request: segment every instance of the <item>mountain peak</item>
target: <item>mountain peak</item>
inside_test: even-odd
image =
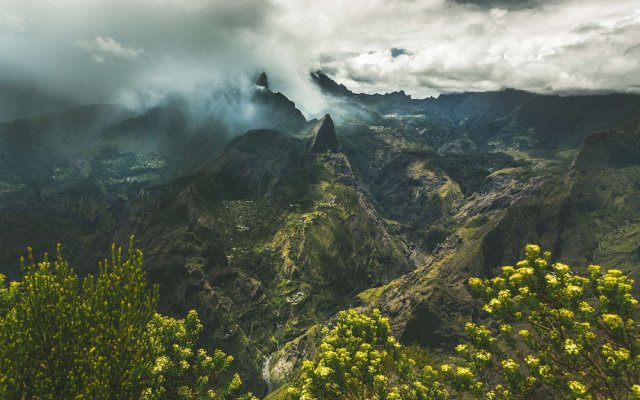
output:
[[[320,88],[323,93],[338,97],[349,97],[354,95],[345,85],[339,84],[332,79],[321,71],[315,72],[310,74],[310,75],[315,84]]]
[[[262,72],[256,82],[256,86],[264,90],[269,90],[269,86],[267,74],[264,72]]]
[[[337,152],[340,150],[340,146],[336,136],[335,126],[329,114],[326,114],[319,122],[314,131],[314,138],[309,150],[310,153],[323,153],[328,151]]]

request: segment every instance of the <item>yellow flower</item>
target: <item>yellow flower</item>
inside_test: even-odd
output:
[[[483,282],[482,279],[475,277],[473,277],[468,280],[470,286],[475,289],[481,288],[483,286]]]
[[[536,259],[535,263],[537,267],[542,268],[546,267],[548,264],[547,260],[542,258],[537,258],[539,259]],[[548,257],[547,254],[549,253],[547,252],[545,252],[545,257],[549,258]]]
[[[551,367],[548,365],[543,365],[539,367],[538,371],[541,377],[546,378],[552,377],[551,376]]]
[[[458,353],[467,353],[469,349],[467,344],[458,344],[455,349]]]
[[[540,253],[540,249],[541,250],[539,245],[531,244],[527,244],[525,248],[525,253],[527,257],[537,258]]]
[[[545,277],[547,284],[553,287],[553,286],[557,286],[559,282],[556,276],[551,274],[546,274]]]
[[[584,301],[583,301],[579,304],[579,308],[581,312],[586,313],[591,313],[594,311],[593,307],[586,302]]]
[[[570,297],[576,297],[582,295],[583,291],[584,290],[580,287],[575,285],[567,285],[567,286],[564,290],[566,295]]]
[[[491,282],[494,286],[500,287],[500,286],[504,285],[505,281],[505,279],[501,277],[496,277],[492,279]]]
[[[624,327],[624,322],[622,318],[618,315],[616,314],[612,314],[608,313],[610,314],[604,314],[602,317],[604,322],[610,329],[615,330]]]
[[[491,359],[491,355],[488,351],[484,350],[479,350],[473,357],[477,360],[484,362],[486,362],[490,360]]]
[[[587,387],[583,384],[577,381],[571,381],[568,383],[570,391],[573,393],[577,395],[583,395],[587,393]]]
[[[501,362],[502,368],[508,373],[514,373],[518,371],[519,366],[514,360],[510,359],[506,359]]]
[[[503,266],[502,269],[503,276],[504,275],[508,276],[512,274],[514,270],[513,266]]]
[[[508,324],[504,323],[506,324],[501,324],[499,328],[501,332],[506,333],[510,333],[512,330],[512,326]]]
[[[558,310],[561,317],[566,319],[571,320],[574,318],[574,314],[571,310],[564,308],[562,308]]]
[[[455,373],[456,377],[463,378],[471,378],[474,376],[473,375],[470,369],[466,367],[457,367]]]
[[[535,367],[539,365],[539,358],[536,357],[532,355],[528,355],[525,357],[525,361],[529,367]]]
[[[553,265],[554,270],[555,270],[558,274],[563,275],[570,271],[568,270],[570,269],[568,265],[564,264],[558,262]]]
[[[579,348],[577,344],[571,339],[566,339],[564,344],[565,350],[568,353],[566,354],[575,355],[579,353]]]
[[[334,371],[330,368],[325,366],[319,366],[315,369],[314,374],[320,376],[325,377],[331,374]]]

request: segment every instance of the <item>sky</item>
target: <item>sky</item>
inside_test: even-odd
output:
[[[402,90],[416,98],[461,91],[481,91],[515,88],[541,93],[640,92],[640,0],[187,0],[0,0],[0,119],[72,104],[120,103],[132,106],[148,106],[163,100],[168,94],[224,85],[248,85],[260,71],[267,71],[272,89],[283,92],[309,114],[322,108],[323,100],[309,78],[309,72],[320,70],[356,92],[379,93]]]

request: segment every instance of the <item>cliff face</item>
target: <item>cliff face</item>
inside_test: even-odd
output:
[[[347,158],[339,153],[307,153],[306,140],[263,129],[251,131],[231,141],[219,157],[175,183],[150,191],[145,206],[138,210],[133,228],[141,239],[140,246],[146,250],[150,279],[161,286],[161,310],[181,315],[192,307],[199,311],[212,346],[220,347],[240,359],[240,366],[258,394],[262,388],[259,378],[262,356],[302,334],[313,325],[323,323],[339,310],[347,307],[358,292],[372,286],[383,285],[413,268],[409,251],[401,239],[392,234],[368,200],[358,189],[356,177]]]
[[[493,276],[498,266],[514,264],[519,258],[526,243],[537,243],[552,251],[554,258],[580,269],[590,264],[599,264],[609,268],[620,268],[636,280],[640,275],[636,268],[640,261],[640,191],[640,158],[636,157],[640,149],[640,120],[636,120],[615,129],[591,135],[580,150],[571,165],[563,174],[551,175],[552,169],[547,169],[545,174],[525,180],[521,170],[511,168],[493,173],[481,187],[478,194],[469,198],[457,216],[462,224],[417,269],[376,292],[364,292],[365,305],[380,308],[391,317],[394,330],[405,343],[417,342],[433,348],[447,348],[456,341],[456,319],[478,313],[465,284],[470,276]]]
[[[258,78],[256,82],[256,86],[261,89],[266,90],[270,90],[268,80],[267,74],[263,71]]]
[[[314,135],[312,143],[309,149],[309,153],[318,153],[333,152],[335,153],[340,151],[340,146],[337,137],[334,123],[329,114],[326,114],[320,121],[314,130]]]

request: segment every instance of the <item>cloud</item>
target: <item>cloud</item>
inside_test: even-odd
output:
[[[309,72],[320,69],[358,92],[383,92],[403,90],[418,97],[456,91],[489,90],[511,87],[538,92],[640,91],[640,4],[635,0],[619,0],[603,4],[601,0],[530,0],[523,8],[508,0],[379,0],[357,1],[331,0],[94,0],[0,0],[0,81],[15,85],[25,84],[49,98],[63,98],[72,103],[117,102],[143,106],[158,102],[174,91],[185,93],[230,82],[247,85],[264,69],[268,73],[272,89],[284,92],[310,115],[321,111],[325,103],[309,79]]]
[[[530,2],[530,8],[522,9],[488,7],[508,5],[509,1],[483,2],[483,7],[449,1],[373,1],[355,10],[341,9],[342,15],[332,19],[331,41],[333,48],[323,45],[318,68],[329,71],[332,77],[349,87],[362,92],[383,92],[403,89],[417,97],[449,92],[494,90],[509,87],[544,93],[623,92],[640,92],[640,59],[635,49],[640,43],[640,3],[634,0],[622,0],[604,4],[597,0]],[[338,1],[328,0],[312,11],[319,13],[338,8]],[[407,53],[395,58],[391,52],[393,48],[403,48]],[[318,22],[325,20],[317,15]]]
[[[278,27],[276,20],[280,5],[268,0],[96,0],[89,2],[78,0],[0,0],[0,15],[13,14],[24,30],[20,35],[0,31],[0,83],[36,86],[39,93],[52,97],[63,97],[75,104],[115,102],[135,106],[152,105],[174,92],[185,93],[209,85],[213,90],[230,82],[246,85],[262,70],[269,72],[273,89],[283,91],[310,109],[322,103],[318,92],[307,79],[309,52],[301,52],[287,41],[289,33]]]
[[[104,63],[113,59],[136,59],[143,53],[144,49],[131,46],[126,46],[121,44],[111,37],[107,36],[95,36],[95,38],[89,41],[85,40],[78,41],[77,45],[91,53],[92,59],[95,63]]]
[[[491,8],[514,9],[525,9],[534,8],[544,4],[553,2],[555,0],[450,0],[453,2],[460,4],[468,4],[491,9]]]
[[[10,13],[2,13],[0,9],[0,34],[19,34],[24,33],[26,29],[25,29],[23,21],[15,15]]]

